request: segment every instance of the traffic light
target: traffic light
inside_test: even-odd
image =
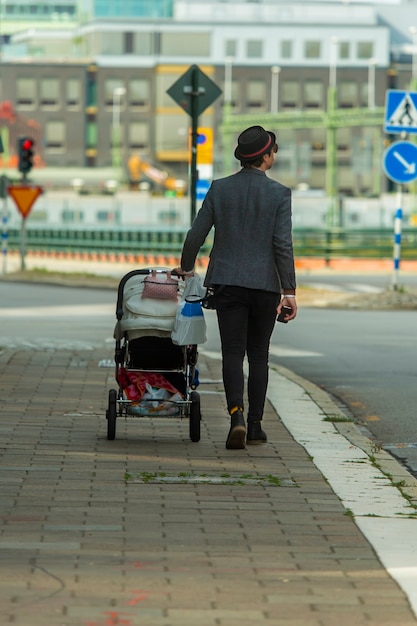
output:
[[[18,140],[18,170],[24,174],[28,174],[31,170],[33,166],[33,147],[35,142],[32,138],[28,137],[20,137]]]

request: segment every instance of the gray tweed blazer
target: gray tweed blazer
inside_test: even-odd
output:
[[[213,181],[202,205],[185,239],[181,259],[181,267],[187,271],[193,268],[198,253],[210,231],[214,226],[214,239],[204,285],[233,285],[276,292],[280,292],[284,289],[295,289],[296,285],[292,239],[291,198],[291,189],[269,178],[261,170],[244,168],[237,173],[222,179]]]

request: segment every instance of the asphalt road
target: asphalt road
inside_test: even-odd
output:
[[[358,424],[362,425],[375,441],[405,464],[412,473],[417,475],[417,427],[415,417],[417,390],[416,336],[415,329],[416,312],[410,311],[377,311],[314,309],[302,308],[296,320],[284,329],[277,329],[274,336],[280,339],[277,345],[287,349],[287,355],[282,359],[276,357],[291,370],[321,386],[347,406]],[[298,283],[304,285],[323,286],[354,293],[377,293],[392,286],[392,275],[383,273],[375,274],[341,274],[328,272],[324,274],[298,274]],[[413,273],[400,272],[398,285],[417,289],[417,276]],[[291,355],[291,349],[307,351],[307,356]]]
[[[357,422],[367,429],[375,441],[403,461],[412,472],[417,475],[417,429],[415,417],[417,394],[416,347],[416,313],[411,311],[354,311],[302,308],[296,320],[286,325],[276,324],[271,347],[271,361],[279,363],[324,388],[348,407]],[[71,288],[17,283],[0,282],[0,346],[19,347],[34,349],[64,349],[68,347],[84,347],[109,344],[109,359],[113,356],[114,342],[112,336],[115,320],[116,293],[111,290]],[[219,343],[215,312],[208,312],[206,316],[209,340],[203,347],[208,350],[219,351]]]
[[[39,284],[33,285],[21,283],[0,282],[0,346],[15,347],[25,347],[34,349],[75,347],[103,345],[103,341],[109,342],[109,357],[113,346],[112,334],[115,323],[116,294],[110,290],[79,288],[71,288]]]
[[[377,293],[385,289],[391,288],[393,283],[393,272],[382,272],[370,274],[359,273],[351,274],[329,271],[323,274],[315,272],[309,273],[297,272],[297,279],[298,285],[307,286],[323,286],[337,290],[341,290],[354,293]],[[398,278],[398,286],[402,287],[417,288],[417,274],[412,272],[404,272],[400,271]]]

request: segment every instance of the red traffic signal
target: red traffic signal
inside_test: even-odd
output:
[[[24,174],[26,174],[30,172],[33,166],[33,155],[34,153],[33,148],[35,143],[33,139],[29,137],[20,137],[18,140],[18,170]]]

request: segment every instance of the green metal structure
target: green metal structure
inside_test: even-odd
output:
[[[225,107],[222,129],[224,140],[224,151],[225,157],[224,168],[226,174],[231,173],[232,168],[233,137],[249,126],[259,124],[275,130],[286,129],[298,130],[303,129],[326,128],[326,195],[328,200],[327,221],[327,227],[337,226],[336,221],[338,209],[338,199],[337,152],[336,133],[339,128],[366,127],[382,128],[384,123],[384,111],[383,107],[342,109],[337,109],[337,87],[329,87],[327,95],[327,111],[298,111],[244,115],[236,115],[231,113],[231,107]],[[378,173],[381,169],[381,142],[374,139],[373,148],[372,170]],[[380,195],[380,175],[374,175],[373,179],[374,185],[373,194]]]

